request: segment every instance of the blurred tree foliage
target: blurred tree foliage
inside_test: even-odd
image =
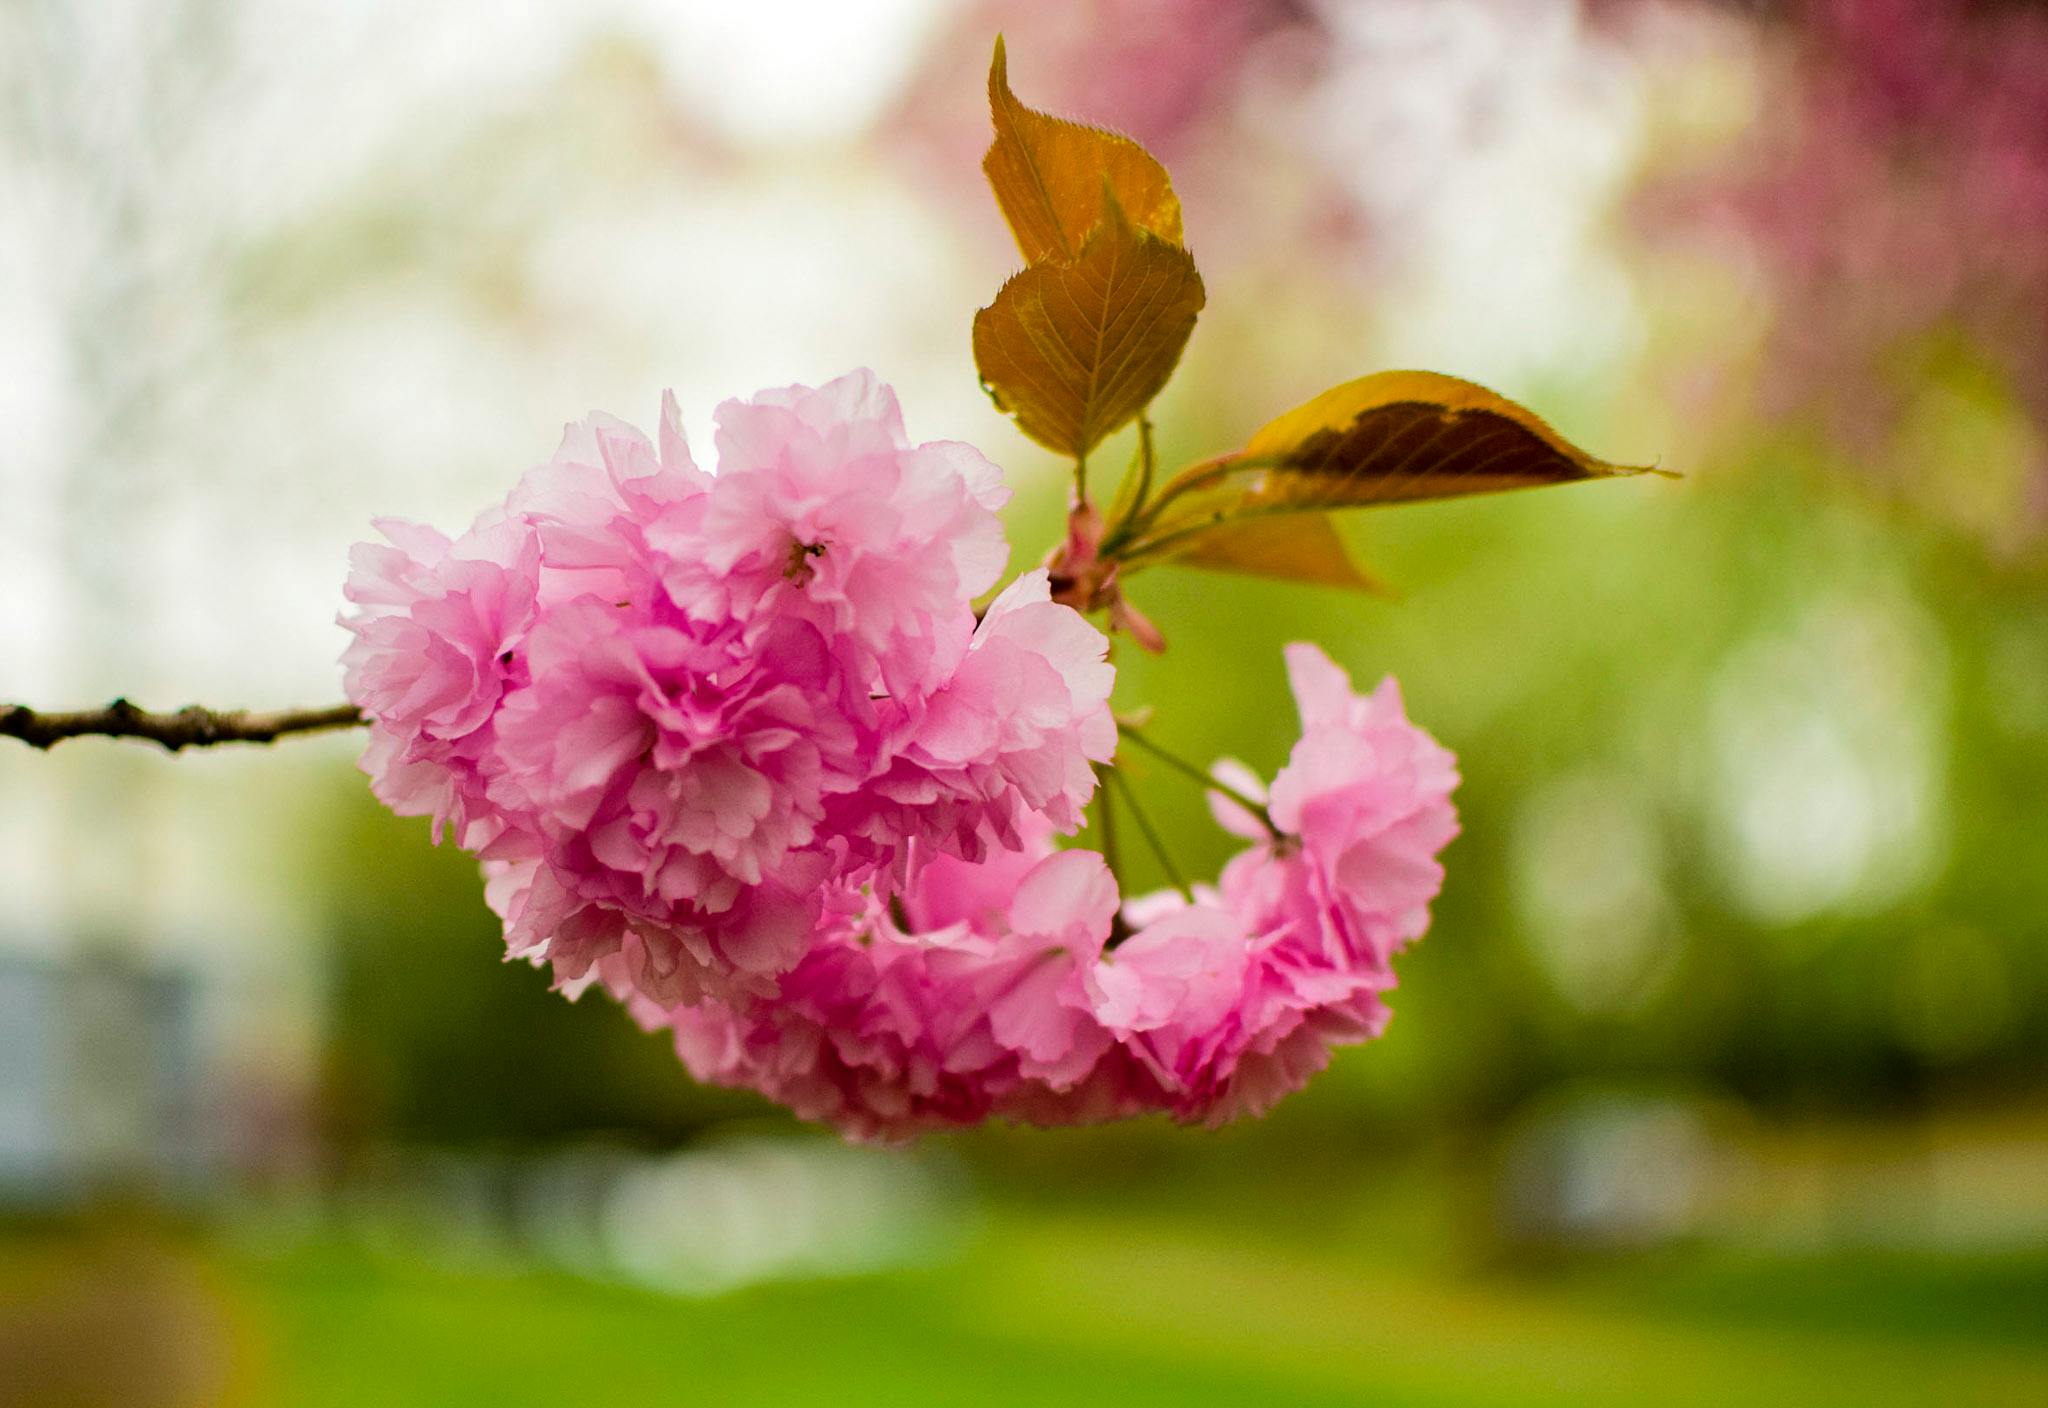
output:
[[[672,1141],[710,1122],[759,1108],[753,1099],[696,1086],[682,1075],[665,1039],[645,1033],[598,994],[571,1004],[549,990],[547,976],[526,964],[504,961],[498,922],[484,905],[475,861],[450,847],[430,847],[425,820],[397,818],[373,801],[359,776],[324,797],[326,846],[317,897],[333,966],[325,1114],[341,1147],[387,1139],[428,1143],[525,1142],[584,1135]]]
[[[1297,734],[1278,649],[1294,638],[1320,641],[1365,684],[1395,673],[1417,718],[1461,757],[1463,827],[1430,937],[1403,958],[1390,1035],[1354,1051],[1273,1116],[1267,1131],[1321,1141],[1419,1139],[1498,1119],[1555,1082],[1586,1076],[1729,1091],[1764,1108],[1904,1108],[1939,1098],[2038,1099],[2048,1010],[2048,558],[1983,529],[2010,510],[2041,437],[2019,375],[1999,372],[1950,317],[1919,341],[1902,382],[1836,377],[1825,385],[1877,397],[1903,416],[1881,474],[1809,404],[1769,417],[1656,383],[1671,370],[1787,382],[1783,358],[1756,352],[1734,268],[1667,263],[1645,280],[1645,367],[1573,369],[1553,385],[1509,387],[1577,443],[1661,461],[1689,477],[1403,508],[1345,521],[1342,531],[1395,601],[1160,566],[1131,591],[1172,645],[1164,656],[1119,652],[1121,707],[1167,704],[1147,733],[1187,758],[1237,752],[1268,776]],[[333,1083],[337,1123],[364,1138],[531,1139],[612,1129],[672,1138],[714,1120],[767,1115],[763,1101],[694,1087],[665,1048],[599,996],[565,1004],[525,965],[506,965],[470,859],[424,845],[424,823],[391,819],[352,777],[321,799],[333,843],[317,898],[336,953]],[[1188,464],[1254,429],[1257,406],[1298,363],[1262,351],[1369,341],[1326,306],[1336,287],[1304,261],[1298,298],[1236,319],[1219,295],[1208,336],[1155,407],[1162,465]],[[1148,810],[1189,874],[1212,874],[1233,848],[1183,781],[1136,758],[1131,767]],[[1010,445],[1017,564],[1060,538],[1065,474]],[[1821,341],[1853,339],[1849,321],[1788,298],[1781,313]],[[1166,881],[1148,854],[1129,848],[1134,890]],[[1090,456],[1106,470],[1131,448],[1127,429]]]
[[[2048,1004],[2048,628],[2035,575],[1991,564],[1973,542],[1850,494],[1818,466],[1820,447],[1779,441],[1686,480],[1421,507],[1347,526],[1408,596],[1393,602],[1166,568],[1146,576],[1141,600],[1173,641],[1164,657],[1120,651],[1120,704],[1173,701],[1149,731],[1191,758],[1234,750],[1269,774],[1296,735],[1278,648],[1295,637],[1321,640],[1365,682],[1394,672],[1415,714],[1461,756],[1463,824],[1432,934],[1402,960],[1396,1020],[1385,1040],[1351,1051],[1273,1121],[1302,1133],[1352,1128],[1378,1142],[1495,1121],[1553,1082],[1581,1075],[1726,1090],[1768,1109],[1908,1107],[1935,1093],[2011,1097],[2036,1089]],[[357,1134],[431,1140],[529,1139],[612,1130],[669,1139],[716,1120],[768,1113],[763,1101],[695,1087],[665,1048],[600,996],[565,1003],[526,965],[506,965],[470,859],[425,845],[425,823],[390,818],[354,780],[336,787],[320,902],[336,943],[333,1086],[339,1123]],[[1186,869],[1212,873],[1233,847],[1183,780],[1137,761],[1139,791]],[[1127,858],[1138,890],[1165,881],[1142,851]]]

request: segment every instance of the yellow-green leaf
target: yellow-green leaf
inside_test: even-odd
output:
[[[1238,453],[1186,470],[1162,489],[1153,509],[1109,545],[1122,558],[1200,555],[1212,562],[1240,554],[1230,540],[1257,532],[1242,554],[1271,557],[1279,539],[1250,525],[1281,515],[1478,494],[1655,471],[1607,463],[1572,445],[1534,413],[1473,383],[1429,372],[1401,371],[1377,374],[1338,386],[1266,425]]]
[[[1253,518],[1233,526],[1230,531],[1198,536],[1176,560],[1185,565],[1384,595],[1389,589],[1357,563],[1328,514],[1314,514],[1295,517]]]
[[[989,93],[995,136],[982,165],[1027,264],[1076,259],[1102,214],[1105,179],[1130,222],[1174,246],[1182,241],[1181,210],[1164,167],[1137,142],[1110,132],[1050,116],[1022,105],[1008,85],[1004,42],[997,37],[989,78]]]
[[[1073,260],[1034,264],[1008,280],[992,305],[976,313],[972,345],[981,380],[998,408],[1012,415],[1025,434],[1056,451],[1079,458],[1134,416],[1157,395],[1174,370],[1205,299],[1203,284],[1187,251],[1128,220],[1112,190],[1097,181],[1099,220]]]

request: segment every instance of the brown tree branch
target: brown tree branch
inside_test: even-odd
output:
[[[263,711],[216,711],[195,705],[164,713],[146,711],[119,697],[103,709],[44,713],[21,705],[0,704],[0,735],[16,738],[43,751],[64,740],[84,736],[129,737],[154,741],[170,751],[235,742],[268,743],[285,736],[357,727],[367,721],[357,708],[347,704],[318,709]]]

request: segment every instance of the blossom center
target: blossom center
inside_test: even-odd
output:
[[[792,538],[784,574],[785,578],[800,587],[809,583],[815,575],[815,568],[809,559],[822,556],[826,552],[828,543],[809,543]]]

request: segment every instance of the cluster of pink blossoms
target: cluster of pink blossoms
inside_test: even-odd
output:
[[[792,387],[719,408],[716,475],[695,467],[668,401],[657,441],[602,416],[571,427],[556,455],[455,541],[413,524],[380,523],[389,545],[359,545],[351,563],[347,692],[373,721],[364,766],[379,797],[400,814],[430,815],[480,858],[512,954],[548,965],[570,993],[598,982],[648,1026],[666,1027],[699,1078],[752,1087],[859,1137],[894,1138],[992,1117],[1065,1124],[1160,1110],[1198,1121],[1264,1109],[1326,1062],[1329,1046],[1378,1032],[1393,952],[1423,932],[1453,820],[1453,759],[1407,721],[1391,683],[1364,697],[1312,646],[1289,651],[1305,733],[1261,813],[1219,802],[1219,818],[1254,841],[1213,888],[1123,902],[1101,856],[1053,844],[1075,828],[1116,742],[1104,637],[1027,572],[977,618],[971,601],[994,585],[1005,563],[999,472],[969,446],[909,443],[889,390],[860,372],[816,389]]]
[[[1332,1046],[1376,1036],[1385,1024],[1393,954],[1424,932],[1443,873],[1435,856],[1457,831],[1449,794],[1457,781],[1453,757],[1407,720],[1393,682],[1358,697],[1341,670],[1314,646],[1294,645],[1287,657],[1305,733],[1275,780],[1263,817],[1212,794],[1219,821],[1255,842],[1190,901],[1172,891],[1123,902],[1100,855],[1054,848],[1049,827],[1040,827],[1021,848],[974,862],[940,858],[922,867],[890,903],[868,894],[850,900],[768,1002],[707,1003],[643,1015],[674,1028],[680,1055],[698,1078],[759,1089],[806,1115],[860,1136],[889,1138],[996,1117],[1046,1124],[1086,1123],[1164,1109],[1182,1120],[1215,1123],[1265,1110],[1324,1066]],[[1258,780],[1234,768],[1233,791],[1255,799]],[[1131,932],[1109,946],[1119,907]]]

